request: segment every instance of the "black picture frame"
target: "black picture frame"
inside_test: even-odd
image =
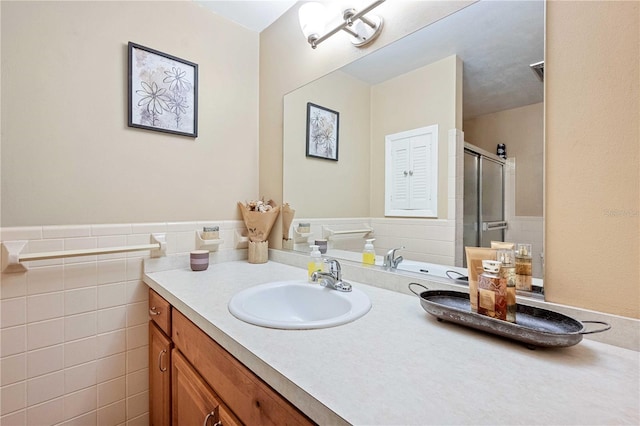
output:
[[[129,41],[128,46],[128,126],[143,129],[191,137],[195,138],[198,134],[198,64]]]
[[[327,108],[319,105],[308,102],[307,107],[306,142],[306,156],[311,157],[334,161],[338,161],[339,125],[339,112]]]

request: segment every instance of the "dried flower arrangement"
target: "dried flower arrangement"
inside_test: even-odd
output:
[[[248,235],[251,242],[262,242],[267,240],[270,232],[280,211],[280,207],[272,200],[265,202],[263,198],[262,200],[254,200],[244,203],[238,201],[238,206],[242,214],[243,219],[248,230]]]

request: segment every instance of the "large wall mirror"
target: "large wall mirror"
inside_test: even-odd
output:
[[[438,270],[463,272],[464,252],[465,205],[478,204],[465,183],[466,153],[472,152],[502,166],[504,184],[502,209],[507,226],[503,233],[503,241],[533,244],[533,275],[541,285],[543,274],[543,81],[530,65],[544,60],[544,1],[494,2],[480,1],[465,8],[284,96],[283,200],[296,210],[286,248],[307,252],[315,239],[329,239],[329,255],[350,260],[360,260],[366,238],[373,238],[378,261],[390,249],[403,246],[404,265],[408,271],[434,273]],[[438,125],[437,217],[385,217],[385,136],[433,125]],[[339,112],[339,161],[307,157],[305,152],[308,127],[307,106],[308,102]],[[506,161],[496,156],[498,143],[506,147]],[[482,222],[469,226],[482,229]]]

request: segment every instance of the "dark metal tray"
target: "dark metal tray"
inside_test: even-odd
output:
[[[580,342],[585,334],[591,334],[608,330],[612,327],[608,323],[599,321],[580,321],[559,313],[527,305],[517,304],[516,317],[516,324],[472,312],[470,307],[469,294],[461,292],[440,290],[429,290],[420,284],[410,282],[409,289],[420,298],[421,305],[425,311],[437,317],[438,321],[448,321],[516,340],[525,343],[529,348],[542,347],[565,347],[574,345]],[[604,324],[602,329],[586,331],[585,323]],[[427,291],[416,292],[411,286],[419,286]]]

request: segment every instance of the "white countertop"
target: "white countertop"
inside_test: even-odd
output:
[[[193,272],[187,268],[145,274],[144,281],[271,386],[319,424],[510,424],[640,424],[640,353],[610,345],[587,340],[569,348],[530,350],[518,343],[449,323],[441,323],[424,311],[416,297],[350,281],[370,297],[373,307],[368,314],[352,323],[336,327],[316,330],[280,330],[257,327],[238,320],[229,313],[227,305],[231,297],[241,289],[271,281],[306,278],[306,270],[270,261],[264,264],[250,264],[245,261],[211,264],[206,272]]]

